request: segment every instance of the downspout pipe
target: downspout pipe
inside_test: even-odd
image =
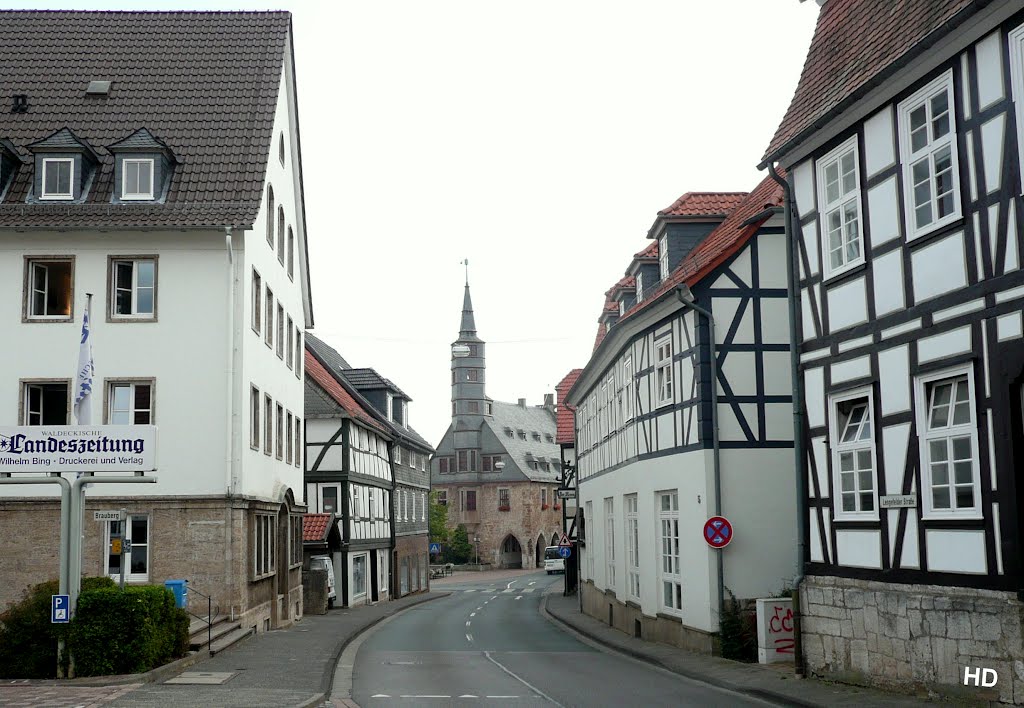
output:
[[[234,381],[234,316],[235,304],[233,234],[232,226],[227,226],[223,228],[225,233],[227,289],[226,333],[227,344],[226,363],[226,431],[225,442],[226,448],[225,471],[225,484],[228,497],[233,496],[234,488],[233,470],[234,442],[233,427],[234,405],[233,387]]]
[[[710,311],[696,304],[688,287],[682,286],[675,291],[681,303],[706,319],[709,329],[711,396],[711,411],[714,497],[713,508],[713,516],[722,516],[721,472],[718,410],[718,381],[715,324],[714,317]],[[724,562],[721,548],[716,552],[717,580],[717,605],[720,623],[723,612],[724,602]]]
[[[784,193],[784,222],[787,264],[787,293],[789,316],[789,334],[793,420],[794,469],[797,500],[797,521],[796,572],[793,581],[792,602],[794,634],[794,660],[796,676],[802,678],[805,673],[802,649],[800,598],[800,585],[804,579],[805,543],[807,528],[806,459],[804,436],[804,404],[803,385],[799,368],[799,345],[797,331],[797,323],[800,312],[798,276],[799,271],[796,259],[795,239],[800,230],[794,225],[793,193],[788,181],[779,175],[773,162],[769,162],[767,166],[769,174],[782,188]]]

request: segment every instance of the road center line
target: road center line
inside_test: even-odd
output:
[[[565,708],[560,703],[538,689],[494,659],[488,651],[484,651],[484,656],[507,674],[515,679],[527,687],[532,691],[560,708]]]
[[[469,616],[472,617],[476,616],[476,612],[471,612]]]

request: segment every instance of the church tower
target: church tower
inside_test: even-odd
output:
[[[452,408],[453,422],[456,431],[469,429],[480,430],[483,416],[491,414],[490,402],[485,393],[485,344],[477,335],[469,285],[467,280],[464,293],[464,299],[459,336],[452,345],[451,354],[452,388]]]

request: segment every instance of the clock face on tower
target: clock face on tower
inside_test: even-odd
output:
[[[452,353],[453,357],[460,357],[458,358],[469,356],[471,350],[469,346],[464,344],[456,344],[452,346]]]

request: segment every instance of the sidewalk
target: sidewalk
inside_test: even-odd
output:
[[[188,667],[178,680],[200,673],[209,674],[196,679],[207,683],[163,683],[98,686],[94,684],[87,687],[75,682],[38,682],[0,683],[0,706],[67,708],[105,705],[133,707],[202,706],[273,708],[284,706],[315,706],[323,703],[329,695],[337,660],[346,645],[362,631],[406,608],[448,595],[442,592],[430,592],[370,606],[331,610],[325,615],[308,615],[292,627],[256,635],[217,655],[205,658]]]
[[[634,638],[580,612],[576,596],[564,597],[558,584],[558,591],[543,595],[542,610],[555,620],[596,642],[646,662],[698,681],[770,701],[799,706],[858,706],[894,707],[899,706],[919,706],[929,703],[923,699],[891,694],[871,689],[824,682],[812,679],[798,680],[791,671],[755,664],[746,664],[687,651],[666,645]]]
[[[507,582],[516,578],[537,573],[539,569],[496,569],[484,571],[465,571],[456,569],[452,575],[439,578],[435,578],[430,581],[430,587],[440,590],[450,585],[457,584],[479,583],[483,584],[494,583],[501,581]]]

